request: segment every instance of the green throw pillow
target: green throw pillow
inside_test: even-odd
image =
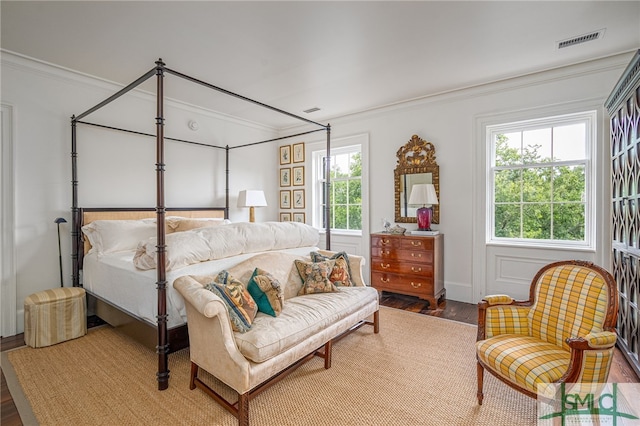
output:
[[[243,333],[249,330],[258,311],[256,303],[249,292],[245,288],[243,283],[229,275],[228,271],[223,271],[219,273],[214,282],[208,284],[204,287],[211,291],[223,300],[226,304],[233,331]]]
[[[298,294],[299,295],[334,292],[338,291],[337,287],[331,282],[329,278],[335,264],[335,260],[330,260],[319,262],[307,262],[299,260],[294,261],[297,270],[303,281],[303,285]]]
[[[278,280],[274,278],[271,274],[257,267],[253,273],[247,285],[247,289],[255,301],[260,312],[276,317],[281,313],[284,303],[283,292],[280,284]]]
[[[329,278],[331,282],[338,286],[355,286],[355,283],[353,282],[349,259],[347,253],[343,251],[344,252],[339,252],[330,257],[324,255],[318,252],[311,252],[310,254],[312,262],[318,262],[328,260],[335,260],[335,264]]]

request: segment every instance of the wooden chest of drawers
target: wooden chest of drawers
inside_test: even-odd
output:
[[[443,243],[444,235],[430,236],[397,235],[382,233],[373,233],[371,237],[371,285],[379,291],[385,291],[415,296],[429,301],[430,308],[436,309],[439,299],[444,299],[446,291],[444,287]]]

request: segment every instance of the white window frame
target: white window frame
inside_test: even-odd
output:
[[[331,155],[354,151],[353,147],[359,147],[362,163],[361,183],[362,209],[362,230],[331,229],[331,234],[344,235],[361,236],[368,233],[369,214],[368,201],[368,134],[357,135],[333,139],[331,141]],[[325,229],[322,222],[323,215],[322,206],[322,189],[323,159],[326,155],[326,142],[309,143],[308,147],[310,154],[312,168],[311,201],[311,224],[323,233]]]
[[[486,242],[492,244],[565,248],[595,248],[595,183],[596,169],[595,158],[597,111],[586,111],[577,113],[558,115],[486,126],[487,161],[486,198],[487,207],[486,224]],[[503,168],[495,166],[495,151],[494,138],[497,134],[545,128],[562,125],[585,123],[585,158],[580,160],[564,161],[543,164],[546,166],[551,165],[561,165],[565,166],[578,165],[585,166],[585,236],[584,241],[557,240],[547,240],[495,237],[494,170]],[[532,164],[527,167],[536,167],[536,164]]]

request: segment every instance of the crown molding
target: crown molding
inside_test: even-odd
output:
[[[0,49],[0,66],[10,68],[22,72],[26,72],[46,78],[73,84],[80,84],[90,87],[116,92],[126,86],[121,84],[77,71],[4,49]],[[165,97],[165,104],[171,107],[203,115],[212,118],[255,129],[272,132],[277,132],[278,128],[209,109],[190,103],[171,98]],[[155,93],[136,88],[127,94],[149,102],[156,102]]]
[[[591,60],[556,68],[549,69],[497,80],[477,85],[463,87],[401,101],[347,114],[321,119],[325,122],[330,122],[334,126],[339,123],[347,123],[375,117],[397,111],[404,111],[418,108],[434,103],[453,102],[486,96],[506,91],[526,88],[559,81],[615,70],[623,70],[629,63],[634,54],[635,50],[605,57],[595,58]],[[287,131],[298,130],[301,126],[295,126],[280,130]]]

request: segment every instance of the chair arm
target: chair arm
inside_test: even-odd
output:
[[[495,295],[488,295],[483,298],[483,300],[487,302],[489,306],[498,305],[509,305],[515,302],[515,299],[507,295],[499,294]]]
[[[602,383],[606,382],[613,357],[614,348],[617,336],[615,332],[609,331],[598,332],[590,333],[583,337],[571,338],[566,339],[566,342],[569,346],[571,350],[571,356],[568,370],[559,381],[569,383]]]
[[[614,347],[617,339],[617,336],[615,332],[607,331],[602,331],[600,332],[596,332],[590,333],[583,337],[573,338],[568,338],[566,341],[570,348],[579,350],[608,349]]]
[[[349,262],[349,266],[352,276],[351,278],[355,285],[362,287],[367,286],[363,278],[363,268],[365,264],[366,260],[364,257],[358,255],[352,254],[348,254]],[[330,257],[339,252],[324,250],[318,250],[319,253],[325,256]]]
[[[492,295],[484,297],[482,301],[478,303],[478,330],[477,339],[478,341],[501,334],[528,334],[528,314],[531,305],[529,301],[517,301],[509,296],[503,295]]]

